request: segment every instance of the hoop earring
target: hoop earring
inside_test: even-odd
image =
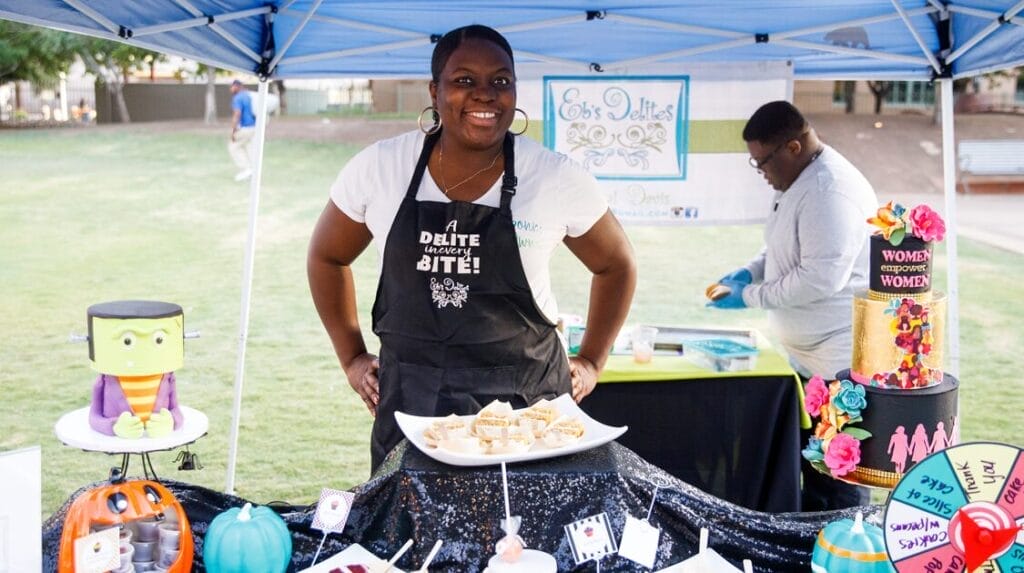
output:
[[[519,112],[523,114],[524,118],[525,124],[521,130],[517,132],[510,132],[516,136],[520,136],[524,134],[528,130],[530,121],[528,116],[526,112],[519,108],[515,108],[514,112]]]
[[[422,110],[417,119],[417,123],[420,130],[427,135],[433,134],[440,130],[441,126],[440,117],[436,108],[432,104]],[[429,129],[424,129],[422,118],[427,111],[430,111],[432,116],[433,124]]]

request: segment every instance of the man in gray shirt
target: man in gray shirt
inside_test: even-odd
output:
[[[777,101],[763,105],[751,116],[742,133],[750,154],[749,162],[775,190],[764,232],[765,246],[751,262],[719,280],[730,292],[709,305],[718,308],[767,308],[770,326],[788,353],[794,369],[805,380],[816,374],[831,380],[839,370],[849,368],[852,351],[852,300],[855,291],[867,289],[870,227],[865,221],[877,211],[878,201],[872,187],[859,170],[835,150],[821,142],[800,112],[789,102]],[[822,476],[805,463],[803,511],[819,511],[866,503],[866,490]]]

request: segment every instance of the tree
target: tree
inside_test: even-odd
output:
[[[66,71],[75,58],[72,37],[68,34],[4,20],[0,20],[0,84],[11,82],[27,81],[35,83],[48,83],[58,78],[60,73]],[[21,95],[20,88],[16,83],[15,90],[15,109],[21,109]]]
[[[281,115],[287,115],[287,109],[286,88],[283,80],[277,79],[272,81],[271,88],[272,93],[275,87],[279,99],[278,113]]]
[[[889,81],[868,81],[867,84],[875,99],[874,106],[874,111],[875,115],[879,115],[881,112],[884,100],[893,89],[893,82]]]
[[[150,61],[163,61],[166,56],[149,50],[112,41],[75,35],[77,41],[75,50],[89,71],[97,78],[97,82],[106,85],[113,95],[118,112],[118,121],[124,123],[130,122],[130,117],[123,93],[123,87],[131,71],[142,69],[148,65]]]
[[[843,87],[845,106],[845,114],[853,114],[855,110],[856,81],[843,81]]]
[[[211,125],[217,123],[216,88],[215,79],[220,70],[202,63],[199,63],[196,70],[197,74],[205,75],[206,79],[206,87],[204,107],[204,124]]]

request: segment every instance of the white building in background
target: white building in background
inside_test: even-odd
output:
[[[999,76],[985,76],[977,78],[969,84],[964,92],[958,94],[956,111],[960,113],[983,112],[1024,112],[1024,67]],[[847,100],[843,81],[794,81],[794,104],[803,111],[809,113],[845,113]],[[882,114],[907,113],[931,113],[936,103],[936,88],[932,82],[922,81],[893,81],[890,91],[883,98]],[[856,81],[854,88],[854,114],[874,114],[875,98],[866,81]]]

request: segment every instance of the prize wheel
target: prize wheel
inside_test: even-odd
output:
[[[924,458],[907,472],[894,489],[887,503],[884,522],[885,543],[889,557],[899,573],[937,572],[970,573],[976,570],[995,573],[1024,573],[1024,450],[1003,443],[976,442],[951,447]]]

